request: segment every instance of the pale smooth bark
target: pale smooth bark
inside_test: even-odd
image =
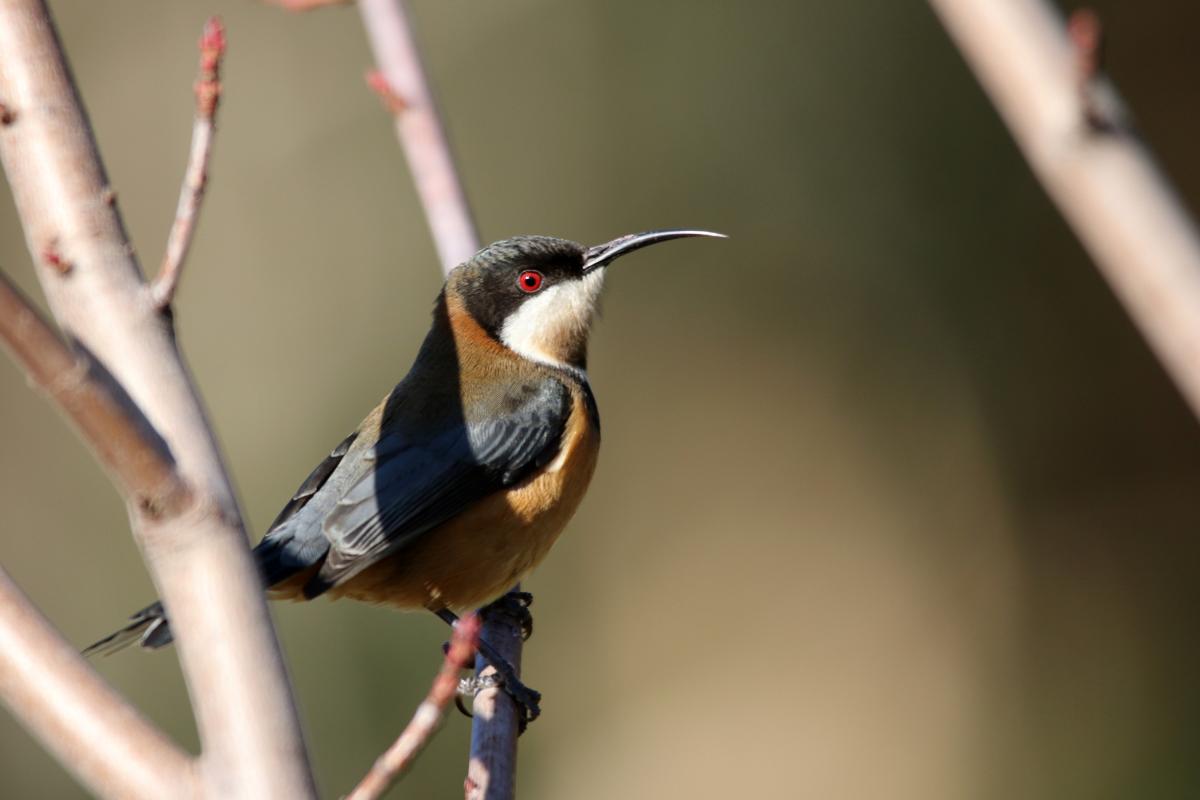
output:
[[[1076,52],[1056,11],[1043,0],[929,0],[1003,118],[1035,172],[1195,412],[1200,415],[1200,235],[1172,186],[1129,125],[1113,87],[1087,72],[1092,54]]]
[[[408,12],[402,0],[359,0],[358,5],[378,69],[401,105],[392,109],[397,136],[404,152],[444,273],[470,258],[482,246],[446,133],[412,28]]]
[[[99,380],[130,399],[170,451],[179,478],[190,488],[190,501],[183,510],[148,508],[127,497],[135,535],[172,622],[203,748],[197,767],[206,796],[234,798],[303,798],[315,796],[295,706],[232,489],[202,407],[176,345],[169,319],[159,311],[136,263],[45,3],[40,0],[5,0],[0,3],[0,102],[4,107],[0,128],[0,152],[41,284],[60,326]],[[43,692],[40,702],[51,703],[56,699]]]
[[[100,797],[155,800],[197,797],[199,787],[191,758],[170,741],[106,683],[40,613],[0,567],[0,698],[33,734],[77,779]]]
[[[27,727],[80,781],[101,796],[152,799],[174,796],[191,797],[199,791],[191,760],[110,687],[40,613],[0,567],[0,698]],[[170,456],[131,409],[90,378],[85,364],[62,342],[6,277],[0,274],[0,339],[34,384],[47,394],[75,425],[127,497],[139,497],[138,502],[170,511],[188,503],[188,490],[176,476]]]

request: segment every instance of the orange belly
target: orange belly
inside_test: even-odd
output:
[[[558,456],[545,469],[517,486],[484,499],[443,525],[420,536],[416,541],[329,590],[328,595],[403,608],[466,611],[480,606],[502,595],[541,562],[576,510],[592,477],[598,454],[599,436],[589,423],[582,399],[578,397]]]

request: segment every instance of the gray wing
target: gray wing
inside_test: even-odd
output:
[[[366,451],[362,457],[374,460],[374,469],[365,469],[356,481],[347,486],[324,519],[320,529],[329,547],[323,565],[303,589],[306,596],[314,597],[392,553],[489,494],[513,486],[553,459],[558,452],[571,408],[571,394],[561,382],[548,378],[536,382],[506,387],[499,396],[484,400],[481,408],[467,409],[466,418],[431,435],[424,432],[418,438],[394,433],[383,436],[372,451]]]
[[[323,541],[315,541],[296,536],[297,531],[290,525],[320,491],[325,488],[330,477],[338,468],[358,435],[357,430],[337,445],[329,455],[318,464],[275,518],[263,539],[253,550],[265,586],[270,587],[309,567],[325,553],[326,547]]]
[[[300,511],[325,484],[329,477],[339,465],[358,435],[358,430],[348,436],[333,449],[329,455],[318,464],[269,526],[268,533],[280,528]]]

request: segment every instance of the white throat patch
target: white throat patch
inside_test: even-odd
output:
[[[594,269],[580,279],[557,284],[549,287],[536,296],[528,299],[505,322],[500,331],[500,339],[507,347],[526,358],[558,367],[570,367],[563,361],[564,355],[587,337],[596,310],[603,285],[605,269]]]

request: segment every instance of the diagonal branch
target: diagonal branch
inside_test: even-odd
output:
[[[352,0],[264,0],[269,4],[278,6],[288,11],[297,12],[302,12],[315,10],[322,7],[340,5],[346,5],[354,1]]]
[[[378,68],[367,74],[367,82],[380,97],[391,114],[445,274],[475,253],[481,244],[450,147],[419,52],[403,0],[358,0],[358,5]],[[516,748],[520,718],[513,700],[498,687],[481,691],[474,700],[471,754],[466,783],[468,796],[505,800],[515,795]],[[480,636],[519,673],[523,638],[518,627],[496,615],[484,625]],[[322,0],[268,0],[273,3],[298,10],[333,4]],[[495,671],[478,656],[475,664],[481,676]]]
[[[397,135],[405,154],[444,272],[471,257],[480,247],[480,240],[453,157],[449,143],[405,8],[402,0],[359,0],[358,5],[370,41],[380,77],[369,78],[373,88],[384,97],[393,115]]]
[[[1123,304],[1196,414],[1200,415],[1200,235],[1170,183],[1125,120],[1119,99],[1110,84],[1097,78],[1099,33],[1094,17],[1076,18],[1073,44],[1056,12],[1042,0],[929,0],[1003,118],[1034,171]]]
[[[195,85],[196,110],[189,156],[174,222],[170,231],[163,262],[151,289],[155,306],[161,310],[170,306],[178,286],[184,261],[190,248],[207,182],[208,165],[210,161],[215,130],[215,116],[221,93],[220,68],[226,45],[224,28],[219,18],[213,17],[206,24],[200,42],[201,54],[199,76]]]
[[[447,707],[458,691],[460,671],[473,662],[481,626],[478,616],[473,614],[461,619],[453,631],[452,638],[441,669],[435,678],[425,699],[417,709],[411,721],[389,749],[378,758],[370,770],[345,800],[377,800],[398,780],[404,775],[442,723]]]
[[[359,0],[358,4],[378,68],[378,75],[369,77],[372,87],[383,97],[394,118],[397,134],[407,159],[445,273],[478,251],[481,244],[416,42],[403,0]],[[514,797],[519,713],[511,698],[497,687],[481,691],[474,700],[471,751],[465,784],[468,799],[507,800]],[[523,640],[519,628],[496,615],[485,624],[480,637],[520,673]],[[481,675],[493,671],[486,661],[478,657],[476,665]]]
[[[191,760],[99,677],[91,667],[39,612],[0,568],[0,696],[47,747],[85,783],[105,796],[147,798],[196,795],[199,789]],[[191,498],[175,472],[173,460],[142,417],[89,374],[86,364],[77,358],[4,275],[0,274],[0,338],[34,383],[49,395],[72,421],[127,496],[138,498],[138,504],[164,514],[177,513]]]
[[[203,747],[197,768],[207,795],[232,798],[307,798],[315,795],[295,706],[235,498],[212,432],[179,351],[168,320],[155,308],[126,234],[44,0],[4,0],[0,8],[0,153],[41,284],[62,330],[89,358],[92,372],[111,380],[143,415],[171,453],[179,480],[189,486],[192,500],[181,509],[153,510],[127,497],[134,533],[171,620]]]
[[[46,393],[71,420],[125,495],[142,508],[153,509],[155,514],[176,514],[190,502],[190,493],[177,474],[170,453],[138,410],[127,400],[123,402],[89,372],[87,363],[76,357],[4,275],[0,273],[0,338],[33,382]]]

